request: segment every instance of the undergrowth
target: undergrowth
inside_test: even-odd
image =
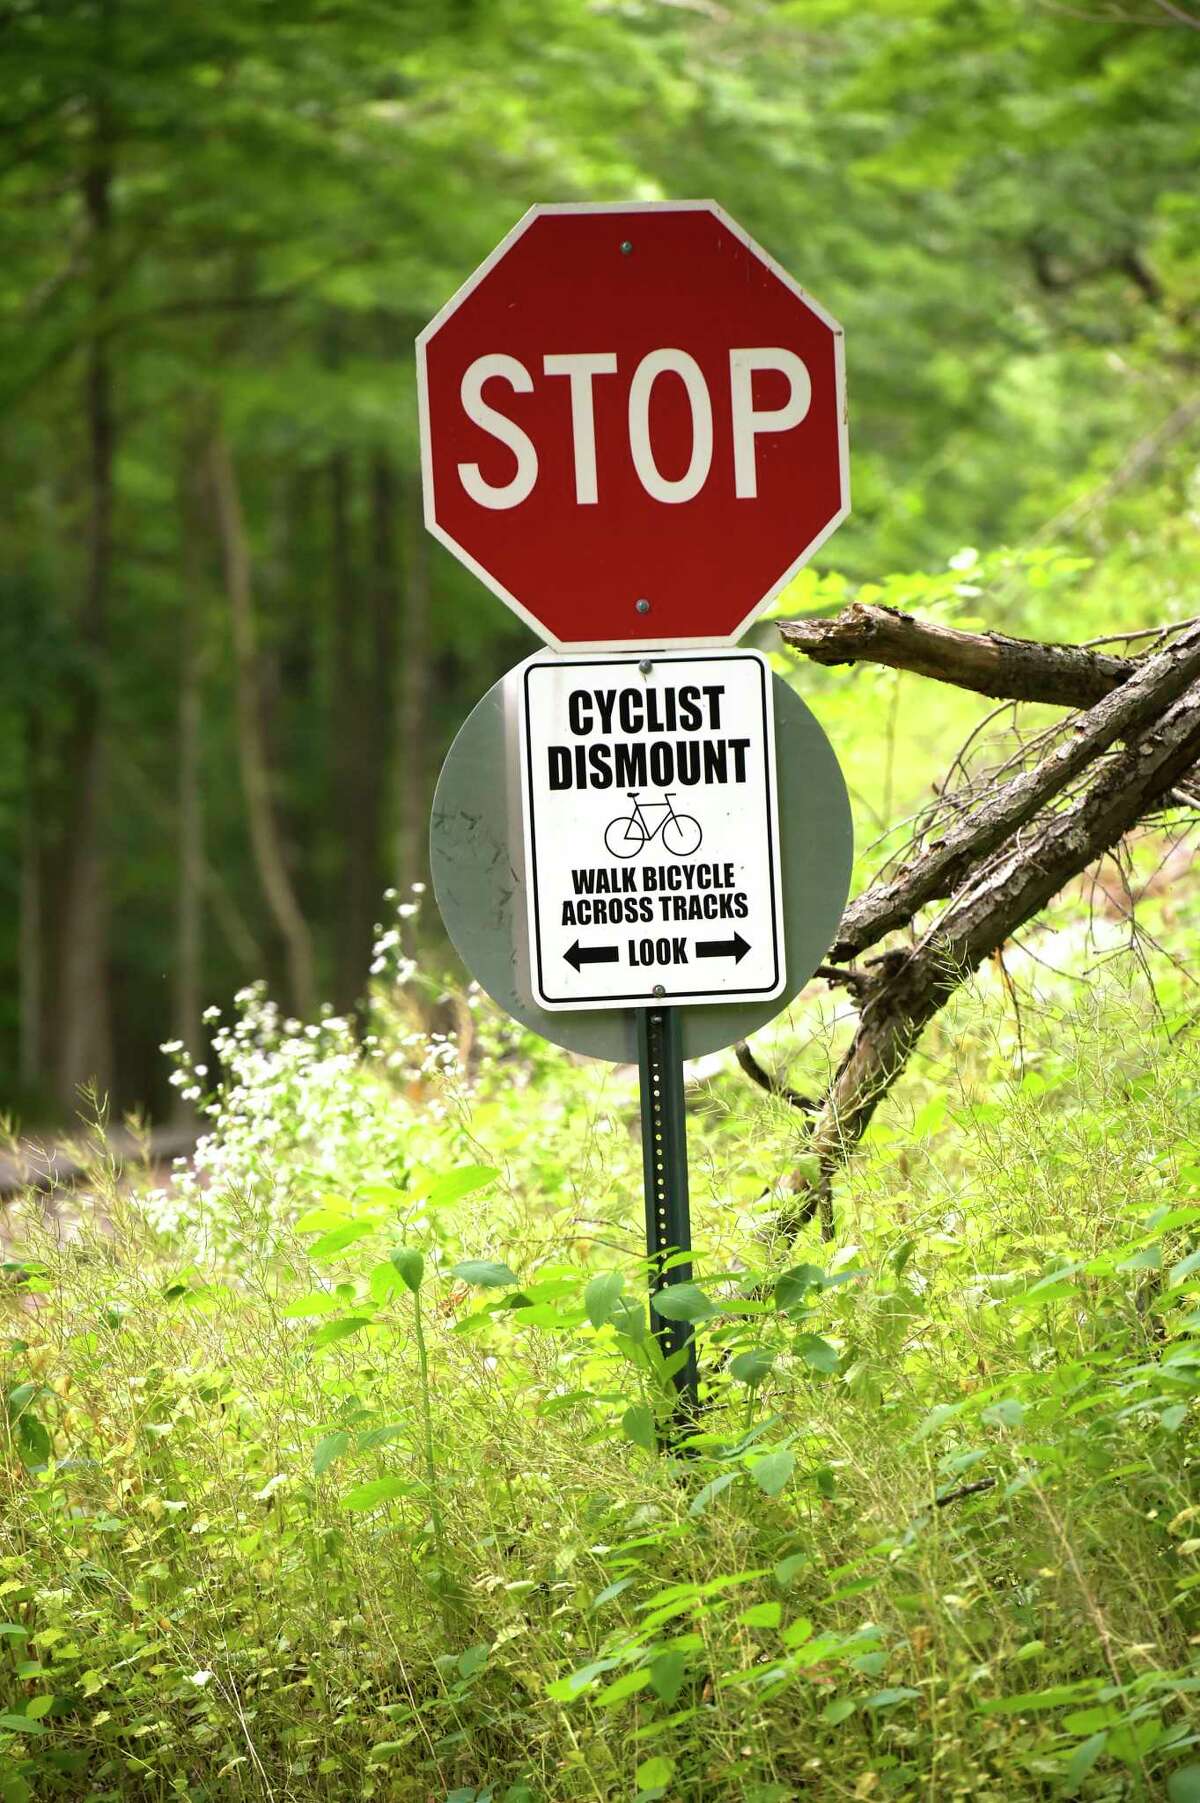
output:
[[[939,1025],[839,1190],[837,1243],[772,1237],[780,1186],[797,1159],[797,1115],[748,1087],[726,1059],[705,1062],[689,1091],[697,1278],[672,1298],[699,1335],[704,1416],[668,1453],[670,1377],[646,1328],[634,1078],[556,1054],[474,1001],[466,1063],[391,1002],[361,1053],[337,1021],[306,1033],[251,992],[223,1040],[201,1171],[147,1201],[99,1165],[96,1214],[65,1235],[31,1197],[4,1273],[5,1508],[0,1534],[0,1798],[107,1799],[687,1800],[1112,1798],[1197,1795],[1200,1544],[1194,1398],[1200,1385],[1200,1059],[1188,1032],[1168,1039],[1137,988],[1114,976],[1082,998],[1025,1006],[1019,1042],[986,981]],[[829,1059],[826,1034],[780,1044],[795,1072]]]

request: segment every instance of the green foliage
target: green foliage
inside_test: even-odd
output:
[[[179,968],[176,750],[187,640],[195,653],[203,823],[204,996],[224,1000],[250,977],[284,988],[284,958],[247,829],[223,560],[204,471],[214,430],[228,439],[246,521],[271,782],[299,903],[316,942],[319,988],[347,1014],[365,986],[370,919],[389,872],[420,876],[412,838],[443,750],[483,687],[528,647],[528,636],[472,577],[412,531],[418,477],[412,337],[533,201],[713,194],[846,324],[855,505],[832,548],[781,597],[781,612],[824,611],[856,596],[1070,638],[1191,612],[1196,576],[1195,420],[1186,413],[1200,267],[1194,124],[1200,105],[1200,37],[1163,7],[1072,9],[907,0],[868,13],[844,0],[801,5],[591,5],[582,0],[405,1],[217,0],[168,11],[145,0],[25,0],[6,17],[0,60],[5,152],[0,181],[0,385],[6,405],[0,611],[0,919],[0,1081],[27,1106],[49,1105],[60,948],[51,894],[72,886],[79,719],[99,696],[107,767],[101,821],[107,873],[83,864],[98,934],[111,921],[117,1103],[167,1101],[152,1056],[183,1004],[162,979]],[[979,717],[973,704],[868,673],[804,678],[847,764],[865,839],[890,829],[942,773],[949,735]],[[86,619],[98,482],[87,397],[99,350],[112,384],[112,545],[103,621]],[[412,957],[414,931],[385,921]],[[40,979],[44,1032],[29,1023]]]
[[[259,1770],[313,1798],[689,1796],[804,1796],[813,1778],[867,1795],[921,1796],[929,1770],[979,1795],[1114,1798],[1148,1783],[1182,1802],[1193,1789],[1200,1536],[1192,1475],[1200,1391],[1200,1169],[1192,1148],[1197,1052],[1148,1025],[1141,992],[1112,978],[1081,1001],[1045,998],[1017,1044],[981,979],[882,1114],[843,1196],[839,1243],[771,1247],[761,1172],[787,1169],[793,1126],[775,1101],[717,1074],[692,1090],[696,1279],[681,1290],[698,1335],[704,1412],[685,1444],[663,1454],[672,1392],[645,1322],[635,1098],[628,1076],[608,1081],[476,1012],[482,1053],[469,1076],[441,1059],[435,1085],[413,1100],[404,1063],[376,1129],[374,1175],[291,1174],[269,1234],[200,1246],[154,1234],[119,1193],[68,1242],[46,1238],[35,1207],[19,1217],[2,1345],[8,1434],[0,1566],[0,1728],[13,1781],[49,1798],[267,1795]],[[344,1065],[321,1107],[356,1115],[396,1048],[386,1036]],[[238,1102],[211,1120],[217,1146],[243,1132]],[[396,1167],[409,1130],[423,1135],[420,1165]],[[269,1116],[286,1132],[289,1090],[273,1096]],[[214,1184],[210,1211],[241,1208]]]

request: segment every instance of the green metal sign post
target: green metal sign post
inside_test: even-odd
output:
[[[679,1254],[691,1254],[691,1238],[682,1047],[679,1017],[675,1009],[665,1007],[638,1010],[638,1046],[647,1251],[650,1263],[651,1328],[666,1359],[674,1365],[671,1375],[677,1397],[671,1435],[661,1437],[664,1446],[694,1423],[699,1409],[698,1377],[692,1323],[664,1318],[654,1306],[654,1299],[666,1287],[692,1280],[691,1259],[668,1263]]]
[[[669,1288],[692,1280],[683,1064],[753,1034],[786,1006],[825,955],[844,907],[853,855],[850,810],[845,785],[829,742],[806,706],[778,676],[770,684],[778,750],[779,852],[787,976],[782,991],[738,1000],[672,1003],[670,973],[651,972],[643,1005],[631,1006],[628,996],[565,1009],[543,1005],[532,965],[528,899],[531,871],[525,824],[527,789],[523,767],[522,694],[527,664],[503,677],[479,703],[455,740],[441,773],[432,814],[430,842],[432,877],[443,921],[468,970],[504,1010],[538,1034],[574,1053],[639,1068],[651,1329],[667,1363],[675,1404],[659,1438],[663,1451],[679,1451],[698,1420],[699,1387],[692,1322],[668,1319],[654,1304]],[[653,891],[644,876],[631,874],[618,894],[585,895],[583,875],[573,905],[602,903],[611,916],[602,926],[593,920],[585,937],[627,956],[630,941],[678,934],[676,923],[693,905],[668,886]],[[688,856],[649,838],[624,861],[629,870],[687,865]],[[702,940],[728,941],[746,922],[723,919],[718,917],[693,929]],[[619,963],[564,965],[567,981],[620,970]],[[695,965],[707,985],[721,962],[710,945]],[[698,787],[681,809],[712,817]],[[729,859],[712,854],[706,841],[709,870],[719,874]],[[587,857],[571,855],[566,864],[584,871]],[[629,925],[630,900],[638,902],[639,923]],[[603,858],[602,836],[595,839],[594,864]],[[578,925],[572,922],[565,937],[570,952]],[[660,983],[666,992],[660,1001],[651,992]],[[705,911],[697,889],[696,913]]]

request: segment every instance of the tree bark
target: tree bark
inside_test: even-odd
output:
[[[395,706],[401,589],[397,528],[400,488],[391,457],[380,448],[371,458],[369,506],[370,522],[370,632],[371,664],[369,694],[372,719],[372,779],[377,839],[372,898],[373,925],[377,916],[389,858],[385,855],[386,812],[389,799],[389,775],[393,766],[396,729]]]
[[[201,737],[203,713],[202,614],[204,588],[196,487],[197,458],[193,441],[185,446],[178,497],[181,562],[177,736],[177,830],[176,945],[173,1006],[174,1032],[194,1061],[201,1059],[204,1042],[202,1012],[204,890],[206,881],[205,836],[201,766]],[[192,1113],[176,1092],[178,1111]]]
[[[41,709],[35,698],[28,703],[25,721],[25,778],[22,797],[18,950],[18,995],[19,1029],[18,1076],[25,1097],[32,1097],[43,1081],[44,940],[43,933],[42,851],[39,823],[42,803]]]
[[[231,616],[235,663],[238,749],[249,833],[256,871],[266,902],[284,945],[292,1007],[302,1016],[312,1013],[315,1000],[315,974],[311,935],[292,884],[274,806],[262,726],[250,555],[234,464],[223,430],[217,425],[210,439],[208,460]]]
[[[327,468],[331,534],[330,566],[333,620],[333,692],[335,818],[340,850],[340,880],[334,915],[336,940],[334,1000],[339,1013],[351,1015],[364,994],[370,961],[375,902],[377,846],[377,804],[374,772],[372,685],[365,656],[367,603],[355,579],[351,521],[353,471],[348,453],[339,449],[330,456]]]
[[[56,1077],[59,1100],[67,1109],[76,1106],[80,1089],[93,1084],[98,1094],[106,1093],[112,1077],[111,1007],[109,989],[109,907],[106,838],[106,662],[113,553],[113,511],[116,432],[106,316],[114,292],[112,194],[116,132],[108,101],[101,92],[91,104],[91,141],[81,186],[90,250],[92,318],[84,376],[84,403],[88,437],[88,502],[84,534],[85,582],[79,621],[81,668],[72,700],[72,717],[66,743],[66,766],[73,782],[67,836],[69,858],[61,910]],[[112,33],[112,0],[100,0],[100,58],[108,65]]]
[[[848,905],[828,957],[830,964],[845,963],[889,932],[907,924],[923,905],[951,896],[971,871],[1117,741],[1136,732],[1163,711],[1200,672],[1200,628],[1193,627],[1165,649],[1133,665],[1133,674],[1081,718],[1073,741],[1061,745],[1041,763],[986,796],[974,814],[922,849],[913,865],[891,880],[874,885]]]
[[[825,667],[865,661],[911,672],[995,698],[1046,703],[1073,708],[1088,707],[1125,681],[1135,669],[1134,660],[1104,655],[1081,647],[1018,639],[997,633],[973,634],[931,623],[886,607],[853,603],[834,619],[783,621],[778,626],[785,643]]]
[[[784,1225],[793,1231],[817,1211],[826,1237],[832,1235],[832,1181],[907,1061],[925,1025],[974,971],[1066,884],[1112,847],[1173,785],[1200,753],[1200,682],[1193,682],[1167,711],[1111,757],[1073,807],[1044,815],[1028,834],[1010,840],[989,866],[974,872],[943,916],[913,950],[890,951],[864,978],[858,1027],[815,1122],[805,1150],[817,1157],[817,1179],[799,1175],[792,1181],[805,1200],[787,1215]],[[1194,655],[1188,646],[1179,661]]]
[[[396,885],[403,892],[426,874],[428,683],[430,576],[419,485],[411,479],[404,480],[405,570],[397,693],[396,767],[397,819],[396,852]]]

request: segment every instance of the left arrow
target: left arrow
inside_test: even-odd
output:
[[[578,972],[583,964],[617,962],[619,954],[617,946],[603,946],[583,949],[577,940],[563,955],[565,959]]]

